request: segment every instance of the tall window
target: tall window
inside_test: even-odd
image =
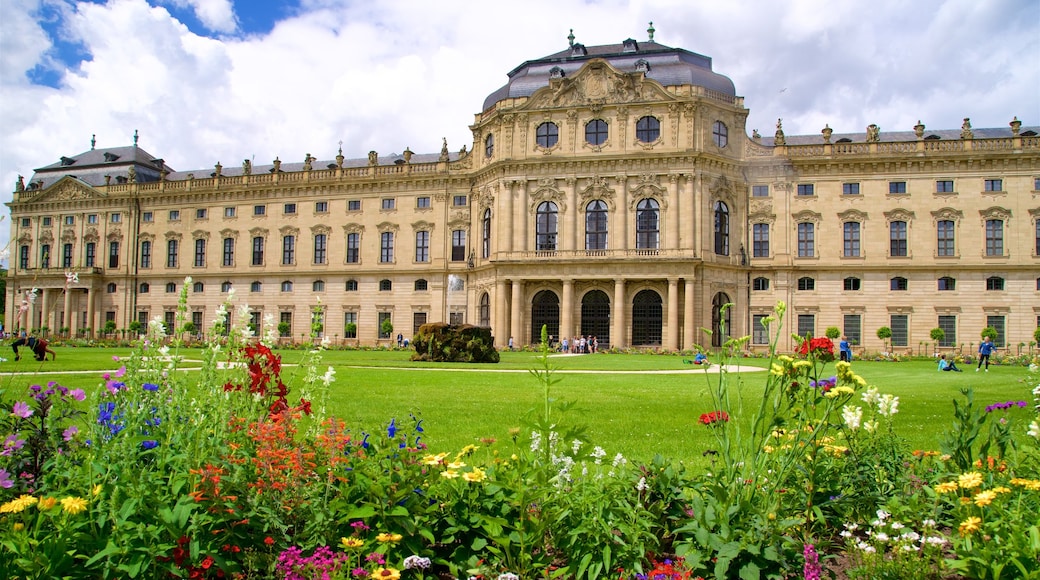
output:
[[[152,242],[149,240],[145,240],[141,242],[140,253],[140,264],[142,268],[151,268],[152,254]]]
[[[715,253],[718,255],[729,255],[729,212],[728,207],[723,201],[717,201],[714,208],[714,237]]]
[[[428,231],[418,231],[416,234],[415,261],[418,262],[429,262],[429,246],[430,240]]]
[[[937,222],[937,256],[955,256],[955,222],[951,220],[941,220]]]
[[[799,314],[797,322],[797,334],[802,337],[807,337],[815,334],[815,315],[811,314]]]
[[[357,338],[357,312],[344,312],[344,334],[345,338]]]
[[[85,266],[90,267],[94,267],[96,262],[96,242],[88,242],[85,247]],[[23,256],[24,262],[23,269],[28,267],[28,246],[21,246],[25,251]]]
[[[252,238],[252,265],[259,266],[264,264],[264,238],[260,236]]]
[[[454,262],[461,262],[466,260],[466,234],[465,230],[452,230],[452,237],[451,260]]]
[[[944,331],[944,336],[942,340],[940,340],[938,345],[941,347],[951,347],[957,344],[957,327],[956,323],[957,317],[954,315],[940,315],[938,318],[938,327]]]
[[[283,237],[282,259],[281,263],[284,265],[292,265],[295,261],[295,235],[287,235]]]
[[[907,223],[904,221],[894,221],[890,223],[890,257],[905,257],[908,255],[907,234]]]
[[[843,331],[850,343],[856,345],[861,344],[862,340],[862,324],[861,315],[857,314],[848,314],[844,316]]]
[[[1035,223],[1035,255],[1040,257],[1040,219],[1037,219]]]
[[[1003,228],[1004,224],[1003,220],[995,219],[986,220],[985,226],[986,256],[1004,256],[1003,239]]]
[[[896,347],[905,347],[909,345],[908,328],[908,315],[902,314],[894,314],[890,316],[890,328],[892,332],[891,341],[891,346]]]
[[[725,148],[728,143],[728,128],[722,121],[714,121],[712,137],[715,145],[721,148]]]
[[[539,147],[548,148],[555,146],[558,141],[559,133],[557,125],[551,122],[546,122],[539,124],[536,130],[536,142]]]
[[[111,241],[109,244],[109,268],[119,268],[119,261],[120,243],[117,241]]]
[[[62,256],[62,267],[67,269],[72,267],[73,251],[73,246],[70,242],[63,245]]]
[[[50,267],[50,262],[51,252],[49,244],[41,244],[41,267],[46,269]]]
[[[194,266],[197,267],[205,267],[206,245],[206,239],[195,239]]]
[[[797,247],[798,257],[814,257],[814,229],[815,224],[810,222],[798,223],[797,230]]]
[[[993,340],[994,346],[1001,348],[1006,347],[1005,324],[1005,316],[1001,315],[987,315],[987,327],[992,327],[997,331],[997,335]]]
[[[860,235],[861,225],[857,222],[845,222],[843,226],[844,252],[844,257],[860,257]]]
[[[30,247],[27,245],[21,245],[19,248],[19,267],[22,269],[28,269],[29,265]],[[88,243],[87,246],[88,250],[87,259],[88,261],[87,266],[93,266],[94,261],[92,253],[90,252],[93,248],[93,243]]]
[[[656,141],[660,136],[660,121],[656,118],[652,116],[644,116],[637,121],[636,126],[636,139],[645,143],[650,143]]]
[[[482,258],[486,259],[490,257],[491,241],[491,209],[486,209],[483,215],[482,224]]]
[[[179,242],[175,239],[171,239],[167,241],[167,268],[178,268],[178,250]]]
[[[659,225],[660,221],[659,216],[659,205],[656,200],[648,198],[641,200],[637,206],[636,221],[636,249],[659,249],[659,244],[660,232]]]
[[[348,233],[346,240],[346,259],[347,263],[358,263],[359,259],[360,233]]]
[[[536,213],[536,250],[541,251],[552,251],[556,250],[556,242],[558,223],[558,211],[556,203],[546,201],[539,204]]]
[[[764,325],[763,321],[769,316],[765,314],[754,314],[752,317],[752,344],[762,345],[769,344],[770,333],[768,325]]]
[[[391,337],[391,333],[384,330],[384,323],[387,321],[391,321],[392,317],[392,312],[378,312],[378,319],[379,339],[388,339]]]
[[[394,260],[394,232],[382,232],[380,239],[380,263],[392,263]]]
[[[758,258],[769,258],[769,241],[770,227],[768,223],[753,224],[753,257]]]
[[[487,158],[492,158],[494,151],[494,138],[493,134],[488,134],[485,140],[485,154]]]
[[[607,250],[608,218],[606,204],[600,200],[595,200],[586,205],[586,237],[585,250]]]
[[[585,127],[585,135],[587,143],[594,146],[602,145],[606,141],[608,134],[608,127],[606,122],[602,120],[596,119],[587,123]]]
[[[316,234],[314,238],[314,264],[327,264],[327,234]]]
[[[235,242],[234,238],[223,238],[222,261],[222,266],[234,266],[234,250]]]

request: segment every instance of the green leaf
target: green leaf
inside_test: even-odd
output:
[[[363,519],[372,517],[377,513],[372,505],[365,505],[363,506],[357,506],[347,514],[346,519]]]
[[[478,537],[473,540],[471,546],[471,550],[478,552],[486,547],[488,543],[486,539],[482,537]]]
[[[588,567],[593,555],[592,553],[588,553],[580,560],[579,565],[576,572],[576,577],[581,578]]]
[[[749,562],[742,567],[740,571],[740,578],[743,580],[759,580],[761,574],[761,570],[754,562]]]

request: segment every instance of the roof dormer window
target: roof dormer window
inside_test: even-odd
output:
[[[559,66],[555,66],[550,69],[549,74],[550,79],[560,79],[564,77],[566,72]]]
[[[638,72],[647,73],[650,71],[650,67],[649,62],[645,59],[639,59],[635,64],[635,70]]]
[[[120,158],[119,157],[119,156],[114,154],[110,152],[105,152],[104,154],[104,158],[106,162],[113,162]]]
[[[628,53],[631,52],[638,52],[639,49],[637,41],[631,38],[627,38],[629,39],[624,40],[622,44],[623,45],[622,52]]]
[[[63,155],[60,159],[61,166],[69,166],[75,163],[75,159],[64,156]]]
[[[579,43],[574,43],[571,47],[570,57],[579,57],[587,55],[587,51],[584,45]]]

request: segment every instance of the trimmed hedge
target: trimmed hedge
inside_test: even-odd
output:
[[[416,352],[411,356],[412,360],[421,361],[487,363],[498,363],[500,359],[498,351],[494,347],[494,341],[490,328],[467,325],[453,325],[441,322],[421,325],[413,340],[412,344]]]

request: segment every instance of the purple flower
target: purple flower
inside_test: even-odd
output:
[[[142,449],[147,450],[152,449],[158,446],[158,442],[154,440],[146,440],[141,443]]]
[[[126,372],[126,368],[125,366],[121,366],[115,373],[115,377],[120,378],[124,376]]]
[[[75,389],[71,391],[70,390],[69,394],[73,399],[77,401],[81,401],[85,400],[85,392],[81,389]]]
[[[117,355],[113,355],[112,359],[113,359],[114,362],[118,362],[120,361],[120,357]]]
[[[810,387],[817,388],[835,387],[837,383],[837,377],[833,376],[828,378],[817,381],[810,381]]]
[[[0,468],[0,488],[10,488],[14,486],[14,482],[10,474],[5,470],[7,469]]]
[[[159,386],[157,384],[151,383],[144,383],[142,386],[144,390],[152,392],[155,392],[159,390]]]
[[[822,571],[819,562],[818,555],[813,544],[805,544],[803,552],[804,560],[803,575],[805,580],[820,580]]]
[[[33,414],[33,410],[28,406],[28,404],[22,401],[17,401],[19,402],[14,403],[12,410],[12,414],[24,419],[29,417]]]
[[[5,455],[9,456],[13,454],[13,452],[22,448],[25,444],[25,440],[19,439],[17,438],[17,434],[10,434],[5,440],[3,444],[3,451],[0,451],[0,455]]]
[[[72,425],[63,431],[63,437],[64,441],[69,441],[73,439],[77,435],[79,431],[78,426]]]

